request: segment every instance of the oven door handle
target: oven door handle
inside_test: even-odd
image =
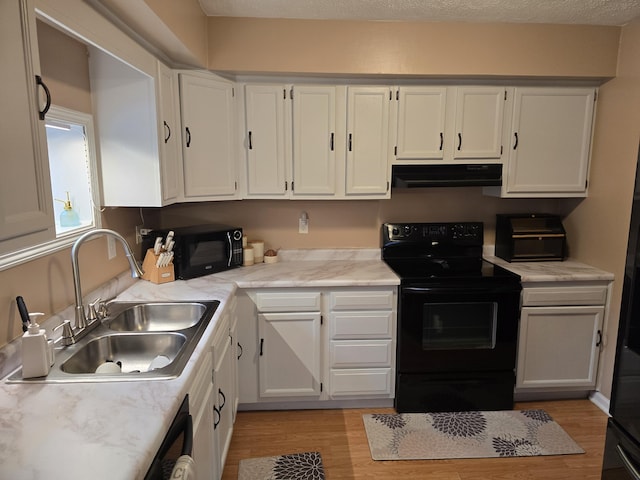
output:
[[[520,284],[510,285],[497,285],[487,286],[469,285],[464,283],[449,285],[445,287],[441,286],[429,286],[425,287],[415,286],[408,286],[402,287],[402,293],[415,295],[434,294],[440,294],[445,293],[450,294],[481,293],[494,293],[517,292],[521,289]]]

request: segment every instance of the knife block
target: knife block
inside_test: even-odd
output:
[[[159,255],[155,255],[153,249],[148,249],[144,258],[142,266],[143,274],[142,278],[156,284],[161,284],[171,282],[175,280],[174,266],[171,261],[167,266],[161,267],[157,267],[156,264],[159,258]]]

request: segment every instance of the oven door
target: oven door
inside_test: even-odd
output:
[[[513,371],[515,367],[519,310],[520,284],[494,285],[468,284],[442,285],[420,284],[401,287],[401,292],[398,335],[398,370],[402,373],[416,373]]]

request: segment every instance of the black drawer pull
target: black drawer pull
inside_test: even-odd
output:
[[[260,340],[260,348],[259,355],[262,356],[263,356],[263,350],[264,340],[262,337]]]
[[[218,393],[222,398],[222,403],[219,408],[221,413],[223,408],[226,404],[226,397],[220,388],[219,387]]]

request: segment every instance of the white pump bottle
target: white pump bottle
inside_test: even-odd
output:
[[[40,327],[35,319],[45,314],[38,312],[36,313],[29,313],[30,323],[26,333],[24,333],[22,341],[22,375],[24,379],[47,376],[53,363],[53,342],[48,340],[46,334],[46,330]]]

